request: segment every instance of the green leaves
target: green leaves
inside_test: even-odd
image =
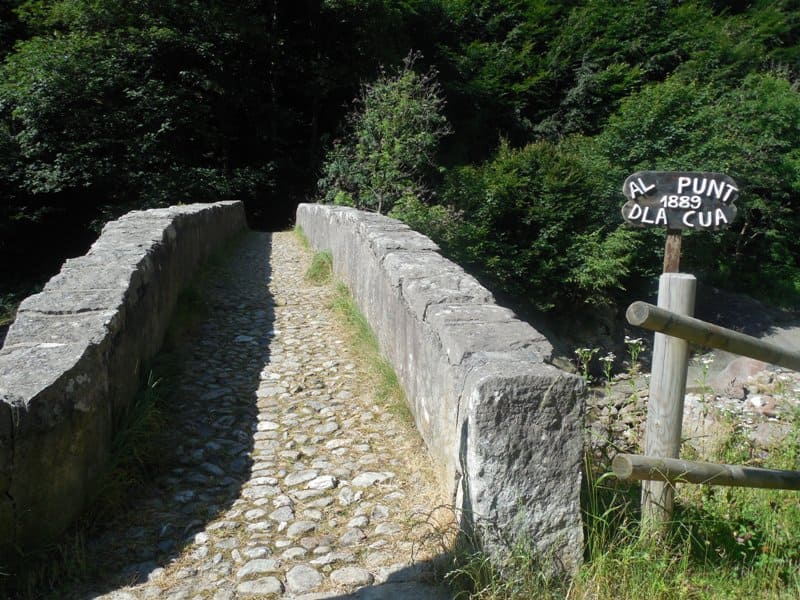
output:
[[[590,160],[592,141],[581,137],[572,137],[557,144],[541,141],[515,150],[504,141],[494,158],[477,167],[464,167],[450,171],[443,190],[443,197],[451,207],[450,213],[458,216],[458,231],[444,236],[443,245],[456,257],[477,266],[506,292],[527,299],[541,309],[584,303],[604,304],[611,302],[629,276],[637,247],[637,233],[617,228],[617,210],[592,182],[601,180],[600,161]]]
[[[726,3],[703,1],[557,2],[550,0],[328,0],[308,3],[63,0],[0,0],[0,177],[8,219],[34,221],[71,211],[85,221],[113,217],[130,208],[227,197],[244,198],[253,224],[272,227],[277,212],[288,220],[298,198],[307,198],[322,161],[318,189],[325,200],[399,215],[433,235],[456,257],[477,265],[515,295],[533,298],[539,306],[611,301],[620,291],[660,270],[661,233],[619,230],[620,183],[637,169],[713,170],[728,173],[742,185],[739,218],[730,232],[686,236],[683,265],[715,283],[800,299],[800,222],[797,218],[800,169],[798,94],[800,12],[797,0]],[[397,71],[381,71],[372,83],[362,85],[340,141],[330,142],[346,101],[356,93],[357,83],[380,64],[397,64],[412,48],[424,48],[430,69],[412,55]]]
[[[245,49],[244,34],[237,29],[248,8],[223,11],[221,6],[185,5],[169,2],[150,5],[98,2],[92,0],[26,1],[19,12],[40,34],[20,43],[0,71],[0,106],[5,108],[11,140],[21,160],[4,166],[28,195],[42,203],[52,203],[55,194],[100,210],[109,217],[133,208],[238,196],[248,198],[271,188],[271,161],[260,155],[258,166],[233,158],[232,140],[259,134],[257,128],[240,123],[242,87],[258,79],[240,75],[244,66],[228,60]],[[249,171],[247,178],[236,175]]]
[[[344,201],[357,207],[387,213],[403,197],[424,197],[427,192],[422,178],[435,167],[435,154],[439,139],[450,131],[443,113],[444,101],[433,71],[419,75],[413,68],[417,56],[409,55],[400,70],[392,76],[383,72],[374,83],[364,85],[353,112],[348,116],[348,137],[343,141],[336,142],[326,158],[318,185],[324,199],[329,202]]]
[[[742,186],[738,218],[729,231],[713,236],[707,233],[691,236],[684,248],[685,267],[714,281],[738,289],[754,289],[776,300],[791,301],[785,285],[786,274],[800,268],[795,258],[800,252],[800,224],[795,216],[800,206],[797,149],[800,145],[800,96],[787,79],[768,74],[754,74],[746,77],[735,87],[727,87],[716,81],[705,82],[687,81],[680,75],[674,75],[662,83],[651,84],[623,102],[603,133],[597,139],[602,151],[614,165],[614,176],[621,181],[625,175],[641,169],[714,171],[729,174]],[[784,276],[764,279],[765,270],[779,269]],[[738,274],[735,278],[730,276],[731,268]]]

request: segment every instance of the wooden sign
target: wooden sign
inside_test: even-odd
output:
[[[737,212],[734,203],[738,196],[738,184],[729,176],[717,173],[697,172],[669,172],[641,171],[629,176],[624,182],[623,192],[628,200],[622,208],[622,216],[630,225],[663,227],[669,230],[717,230],[727,228],[734,219]]]

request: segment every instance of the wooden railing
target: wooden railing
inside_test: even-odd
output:
[[[742,333],[728,329],[697,319],[666,310],[645,302],[633,302],[625,313],[629,324],[683,339],[703,347],[720,349],[800,372],[800,354]]]
[[[700,346],[724,350],[794,370],[800,371],[800,354],[756,338],[693,318],[696,279],[688,274],[664,273],[659,288],[659,306],[636,301],[627,309],[626,318],[630,324],[655,331],[651,380],[645,439],[645,455],[619,454],[614,459],[611,467],[618,478],[628,480],[642,480],[642,519],[653,524],[663,524],[671,519],[674,496],[674,483],[679,482],[779,489],[800,490],[800,472],[775,470],[680,460],[679,455],[686,377],[688,366],[688,341]]]

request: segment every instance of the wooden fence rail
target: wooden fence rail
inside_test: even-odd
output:
[[[694,276],[678,273],[663,273],[659,283],[658,307],[641,301],[629,305],[626,315],[629,324],[655,331],[650,389],[645,438],[645,455],[617,455],[612,464],[613,472],[621,479],[642,481],[642,521],[650,531],[651,525],[663,525],[671,519],[674,495],[674,483],[680,482],[779,489],[800,490],[800,472],[785,471],[680,460],[679,456],[685,385],[688,366],[688,343],[724,350],[794,370],[800,371],[800,354],[750,336],[693,318],[695,283]]]
[[[750,336],[661,308],[648,303],[638,301],[631,304],[627,310],[626,317],[630,324],[683,339],[704,347],[716,348],[794,370],[800,371],[800,354]]]
[[[619,478],[629,480],[654,480],[675,483],[681,482],[699,484],[793,490],[800,490],[800,472],[759,468],[691,461],[671,458],[664,458],[625,454],[618,454],[612,461],[613,472]]]

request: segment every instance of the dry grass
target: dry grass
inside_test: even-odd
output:
[[[371,422],[379,434],[390,428],[400,432],[389,440],[395,458],[391,467],[382,467],[395,473],[394,484],[399,484],[405,498],[392,504],[398,513],[406,516],[403,533],[397,540],[412,544],[412,553],[407,558],[416,562],[434,558],[449,549],[444,541],[451,537],[456,521],[453,511],[447,504],[448,500],[436,478],[430,455],[417,429],[403,390],[391,365],[381,353],[375,336],[365,318],[359,310],[345,285],[330,279],[324,286],[341,340],[347,342],[342,354],[355,365],[356,378],[354,400],[361,403],[363,410],[371,412],[376,416]],[[307,241],[298,233],[298,243],[310,253]],[[331,258],[329,252],[321,262],[330,265]]]

